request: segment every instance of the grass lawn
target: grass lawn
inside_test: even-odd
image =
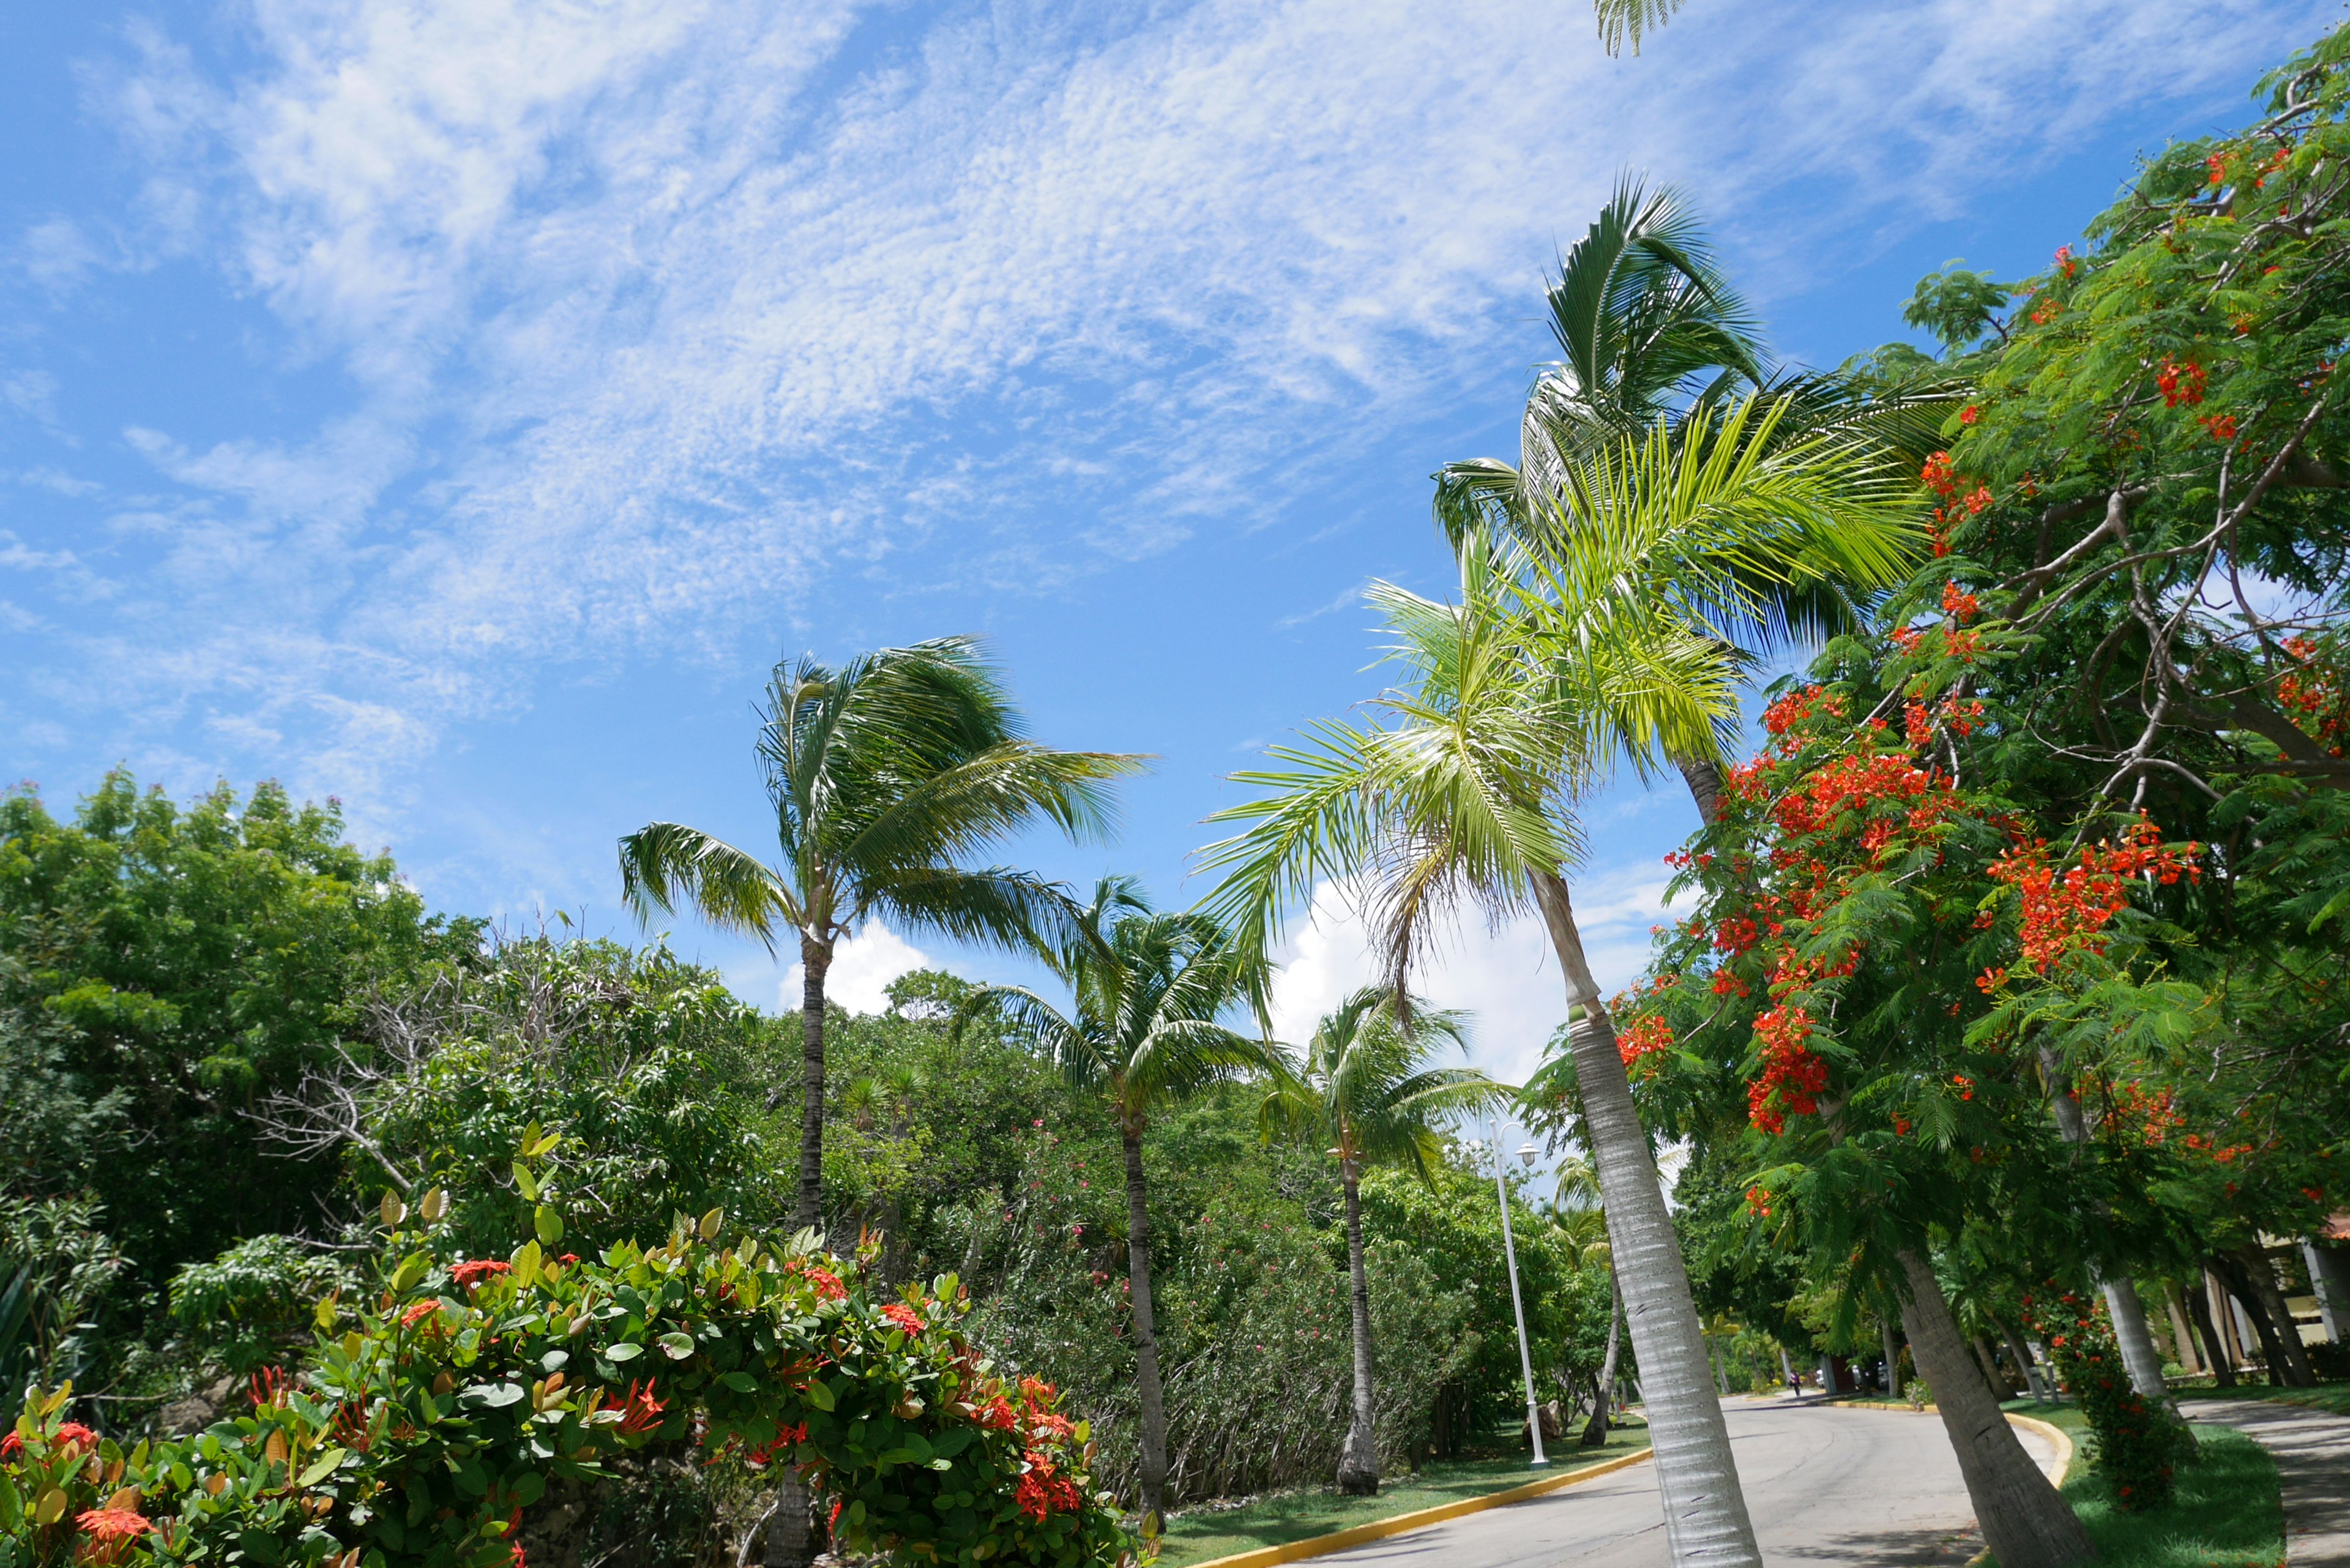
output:
[[[2283,1523],[2274,1464],[2256,1441],[2231,1429],[2202,1425],[2194,1428],[2199,1446],[2198,1459],[2178,1471],[2175,1500],[2164,1510],[2140,1513],[2124,1512],[2090,1459],[2092,1439],[2076,1407],[2026,1400],[2010,1401],[2003,1408],[2039,1418],[2065,1430],[2077,1446],[2063,1491],[2099,1549],[2099,1568],[2267,1568],[2284,1564]]]
[[[1649,1439],[1645,1427],[1613,1428],[1604,1449],[1586,1450],[1568,1447],[1543,1471],[1529,1470],[1523,1452],[1495,1459],[1430,1463],[1418,1472],[1383,1480],[1380,1493],[1371,1498],[1345,1498],[1326,1487],[1270,1494],[1234,1508],[1200,1508],[1170,1517],[1159,1562],[1163,1568],[1178,1568],[1220,1557],[1339,1531],[1373,1521],[1486,1494],[1647,1449]]]
[[[2350,1383],[2331,1383],[2308,1388],[2273,1387],[2263,1385],[2241,1386],[2230,1390],[2219,1390],[2207,1386],[2178,1388],[2176,1392],[2180,1400],[2235,1399],[2258,1399],[2304,1406],[2350,1417]]]

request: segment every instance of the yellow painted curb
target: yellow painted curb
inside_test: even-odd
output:
[[[2051,1441],[2057,1450],[2056,1469],[2051,1479],[2053,1485],[2061,1488],[2068,1473],[2074,1453],[2074,1445],[2068,1434],[2054,1425],[2033,1417],[2010,1413],[2007,1417],[2011,1424],[2033,1431]]]
[[[1627,1468],[1651,1458],[1652,1449],[1494,1492],[1375,1521],[1335,1532],[1192,1563],[1191,1568],[1272,1568],[1432,1525],[1484,1510],[1524,1501]]]

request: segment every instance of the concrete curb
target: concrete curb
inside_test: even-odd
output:
[[[1268,1568],[1315,1557],[1544,1494],[1611,1473],[1650,1459],[1653,1450],[1644,1450],[1501,1490],[1383,1519],[1327,1534],[1232,1554],[1192,1564],[1192,1568]]]

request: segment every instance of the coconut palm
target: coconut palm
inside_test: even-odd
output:
[[[1019,945],[1063,919],[1068,902],[1055,884],[1005,867],[966,867],[963,859],[1040,819],[1079,839],[1105,833],[1113,816],[1106,783],[1140,769],[1137,756],[1054,750],[1024,738],[1022,719],[972,638],[950,638],[873,652],[833,669],[805,659],[775,667],[764,704],[757,752],[775,815],[780,856],[772,864],[700,828],[658,821],[619,841],[623,895],[643,920],[685,903],[719,929],[754,935],[773,952],[786,933],[796,935],[803,976],[803,1112],[795,1224],[821,1224],[825,982],[838,940],[872,915],[959,940]]]
[[[1384,614],[1404,679],[1372,705],[1379,722],[1323,722],[1305,743],[1274,749],[1280,767],[1236,775],[1268,793],[1214,818],[1245,826],[1201,855],[1223,877],[1203,905],[1252,947],[1267,944],[1285,910],[1306,903],[1325,878],[1355,892],[1399,992],[1424,941],[1466,900],[1500,920],[1531,907],[1541,915],[1577,1015],[1572,1036],[1593,1159],[1597,1168],[1648,1399],[1669,1541],[1676,1563],[1760,1563],[1681,1257],[1601,992],[1586,957],[1565,877],[1576,847],[1571,801],[1625,745],[1710,752],[1736,697],[1688,627],[1657,606],[1567,622],[1529,617],[1525,562],[1503,545],[1472,538],[1463,550],[1461,602],[1447,606],[1380,584],[1368,596]]]
[[[1600,1262],[1607,1267],[1610,1291],[1610,1312],[1606,1349],[1595,1388],[1593,1410],[1578,1443],[1582,1448],[1604,1447],[1617,1366],[1624,1300],[1607,1238],[1605,1205],[1596,1169],[1588,1159],[1570,1157],[1558,1166],[1554,1209],[1555,1220],[1569,1238],[1582,1241],[1577,1254],[1586,1267]]]
[[[1770,372],[1756,323],[1717,266],[1700,225],[1670,188],[1651,192],[1627,178],[1566,256],[1546,296],[1547,317],[1564,357],[1536,379],[1522,417],[1520,463],[1482,459],[1450,464],[1436,475],[1435,518],[1455,548],[1471,533],[1504,534],[1607,594],[1668,597],[1707,632],[1725,664],[1742,671],[1770,647],[1848,628],[1858,620],[1856,598],[1902,579],[1924,545],[1907,483],[1937,439],[1953,392],[1936,385],[1895,397],[1866,394],[1845,378]],[[1848,475],[1867,490],[1867,504],[1844,506],[1827,527],[1817,515],[1742,516],[1729,546],[1715,520],[1694,509],[1633,540],[1616,536],[1623,517],[1660,518],[1577,483],[1593,458],[1632,445],[1646,452],[1659,441],[1704,447],[1716,461],[1757,461],[1788,443],[1841,449]],[[1706,756],[1675,756],[1704,820],[1713,819],[1720,797],[1720,771]],[[1625,465],[1617,477],[1640,485],[1654,462]],[[1745,419],[1722,417],[1733,401],[1748,409]]]
[[[1661,27],[1680,7],[1683,0],[1594,0],[1596,16],[1601,39],[1607,53],[1617,57],[1627,40],[1637,56],[1645,32]]]
[[[1320,1019],[1295,1069],[1278,1074],[1263,1105],[1261,1121],[1266,1138],[1284,1136],[1328,1148],[1338,1161],[1347,1235],[1352,1304],[1354,1408],[1337,1473],[1338,1490],[1353,1496],[1376,1494],[1379,1472],[1376,1449],[1368,1283],[1365,1262],[1359,1181],[1366,1166],[1399,1163],[1427,1178],[1439,1156],[1439,1125],[1495,1105],[1511,1091],[1471,1067],[1435,1065],[1432,1059],[1445,1048],[1464,1049],[1462,1015],[1417,1007],[1383,986],[1359,988]]]
[[[1123,1142],[1128,1198],[1129,1282],[1139,1407],[1140,1510],[1150,1531],[1161,1511],[1168,1466],[1165,1419],[1153,1316],[1143,1139],[1153,1111],[1218,1083],[1280,1068],[1277,1050],[1221,1021],[1251,1008],[1261,1017],[1267,1001],[1263,963],[1228,940],[1222,928],[1197,913],[1153,912],[1130,877],[1102,878],[1088,903],[1074,911],[1055,939],[1037,938],[1032,949],[1072,995],[1066,1013],[1027,988],[1006,986],[976,987],[959,1008],[957,1025],[992,1008],[1013,1036],[1055,1064],[1071,1085],[1105,1097]]]

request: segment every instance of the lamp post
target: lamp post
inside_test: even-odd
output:
[[[1533,1454],[1530,1468],[1547,1468],[1540,1428],[1540,1415],[1532,1375],[1529,1345],[1516,1267],[1505,1178],[1506,1158],[1497,1119],[1492,1125],[1492,1147],[1495,1160],[1497,1192],[1500,1205],[1506,1259],[1527,1404],[1527,1415]],[[1530,1142],[1516,1151],[1523,1164],[1530,1168],[1538,1150]]]

